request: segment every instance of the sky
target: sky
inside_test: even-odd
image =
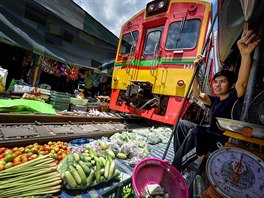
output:
[[[81,7],[88,13],[103,25],[109,30],[114,33],[117,37],[119,37],[120,31],[123,24],[137,13],[146,7],[146,4],[152,0],[72,0],[76,3]]]

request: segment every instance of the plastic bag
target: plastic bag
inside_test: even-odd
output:
[[[6,82],[8,71],[8,70],[1,68],[1,65],[0,68],[0,93],[3,93],[5,90]]]

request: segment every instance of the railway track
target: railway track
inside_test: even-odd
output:
[[[80,138],[99,138],[103,136],[109,137],[115,133],[125,131],[130,131],[137,128],[145,128],[150,127],[159,123],[146,122],[141,119],[130,117],[123,117],[119,115],[115,116],[101,117],[92,116],[94,117],[80,116],[60,116],[26,115],[15,115],[8,114],[4,115],[0,115],[1,119],[0,128],[0,145],[6,147],[19,146],[25,144],[25,143],[30,144],[36,142],[41,143],[45,143],[48,141],[69,141],[73,139]]]

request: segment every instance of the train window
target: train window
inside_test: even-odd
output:
[[[138,33],[139,35],[138,31],[134,31],[123,35],[121,43],[120,52],[121,55],[130,54],[130,53],[133,54],[135,50],[136,45],[138,38]]]
[[[144,54],[154,54],[155,49],[156,45],[157,44],[161,41],[160,40],[162,34],[161,30],[156,30],[149,32],[147,35],[146,42],[144,50]]]
[[[166,44],[166,49],[168,50],[181,49],[193,49],[196,45],[198,39],[201,22],[200,20],[196,19],[193,20],[179,21],[171,23],[169,29]]]

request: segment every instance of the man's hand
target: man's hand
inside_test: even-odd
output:
[[[200,66],[204,63],[205,57],[201,55],[198,55],[194,61],[194,64],[198,66]]]
[[[248,22],[245,22],[244,25],[244,29],[242,34],[241,39],[238,40],[237,43],[239,49],[242,57],[244,56],[251,55],[254,50],[256,47],[261,41],[259,37],[259,36],[256,35],[252,30],[248,30]]]

